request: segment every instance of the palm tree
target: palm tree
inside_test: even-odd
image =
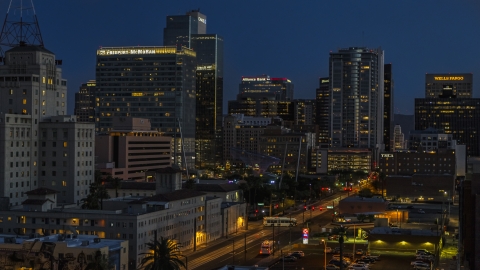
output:
[[[100,252],[102,251],[97,251],[92,254],[92,259],[87,265],[85,269],[86,270],[108,270],[113,268],[114,267],[112,263],[107,259],[105,255]]]
[[[180,258],[181,254],[178,248],[178,244],[173,241],[173,240],[162,237],[158,240],[154,240],[146,245],[150,248],[150,252],[142,253],[138,255],[145,255],[143,259],[140,262],[139,268],[147,270],[179,270],[186,265],[184,263]]]

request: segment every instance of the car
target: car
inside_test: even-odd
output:
[[[364,257],[356,260],[358,262],[362,262],[367,264],[371,264],[375,263],[375,260],[370,258]]]
[[[332,252],[332,253],[337,254],[341,253],[340,252],[340,247],[335,247]]]
[[[421,209],[420,208],[417,212],[421,214],[425,214],[425,211]]]
[[[340,260],[333,259],[329,261],[328,264],[332,264],[338,267],[340,267],[341,263]],[[348,267],[348,262],[347,262],[344,260],[343,262],[344,270],[347,265]]]
[[[324,249],[325,253],[332,253],[333,251],[331,247],[325,247]]]
[[[358,249],[355,251],[355,255],[363,255],[364,253],[362,249]]]
[[[405,208],[407,209],[414,209],[414,206],[412,205],[410,205]]]
[[[425,249],[418,249],[417,248],[416,253],[422,252],[425,253],[429,252]]]
[[[415,260],[431,261],[434,259],[434,256],[428,255],[418,255],[420,256],[416,256]]]
[[[371,260],[373,264],[376,261],[380,261],[380,255],[366,255],[368,256],[364,256],[363,255],[362,260],[363,258]]]
[[[326,266],[326,270],[336,270],[341,268],[333,264],[329,264],[327,265]]]
[[[413,266],[417,265],[418,264],[425,264],[425,262],[421,260],[414,260],[416,261],[412,261],[411,264]]]
[[[302,251],[293,251],[289,254],[298,258],[301,258],[305,256],[304,252]]]
[[[338,240],[339,236],[340,235],[329,235],[328,238],[328,240]]]
[[[425,264],[420,264],[414,265],[414,269],[423,270],[430,270],[430,264],[424,263]]]
[[[367,268],[371,267],[370,266],[367,262],[363,261],[360,259],[361,260],[356,260],[354,264],[357,264],[362,265]]]
[[[297,259],[295,256],[285,256],[281,259],[284,261],[294,262],[298,260]]]
[[[357,270],[368,270],[368,267],[364,266],[366,265],[358,264],[353,264],[349,266],[348,269]]]

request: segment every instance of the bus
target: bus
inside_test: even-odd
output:
[[[274,246],[274,242],[272,241],[266,240],[262,242],[259,254],[264,255],[268,255],[272,254]]]
[[[276,227],[283,227],[296,226],[297,224],[297,222],[295,218],[281,217],[264,217],[263,221],[263,225],[266,226],[270,226],[274,225]]]

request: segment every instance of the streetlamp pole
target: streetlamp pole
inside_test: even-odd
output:
[[[324,245],[324,269],[326,270],[326,242],[323,238],[322,241]]]
[[[234,260],[235,262],[234,255],[234,244],[235,240],[234,239],[230,239],[232,240],[232,265],[235,265],[235,263]]]
[[[272,232],[273,240],[272,250],[273,249],[272,255],[275,256],[275,229],[274,231],[275,225],[274,227],[275,223],[272,224],[272,228],[273,234]]]

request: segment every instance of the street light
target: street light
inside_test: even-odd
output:
[[[234,239],[230,239],[231,242],[232,240],[232,265],[235,265],[234,260],[235,262],[234,255],[234,246],[235,240]]]
[[[324,269],[326,269],[326,242],[323,238],[321,241],[323,242],[324,246]],[[342,263],[342,259],[341,257],[341,261]]]

